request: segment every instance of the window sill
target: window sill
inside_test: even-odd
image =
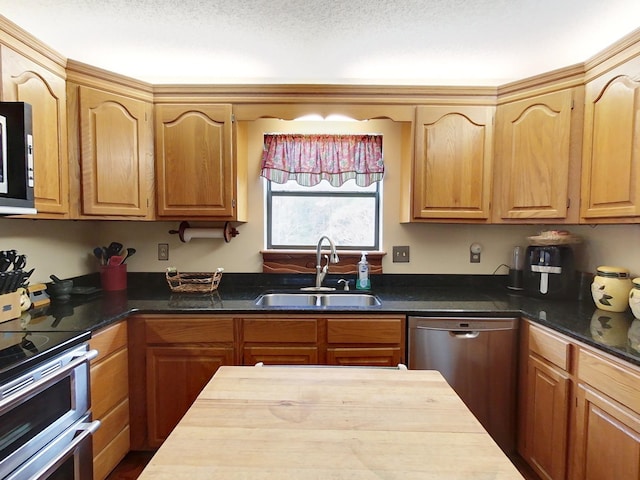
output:
[[[261,253],[263,257],[263,273],[315,273],[316,257],[316,250],[262,250]],[[330,273],[357,274],[357,264],[361,257],[361,251],[346,251],[338,249],[338,254],[340,259],[339,263],[330,265]],[[372,274],[382,274],[382,259],[387,252],[379,251],[366,252],[369,265],[369,272]],[[329,253],[327,249],[323,248],[323,253]]]

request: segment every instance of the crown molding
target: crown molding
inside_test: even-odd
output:
[[[64,77],[67,60],[65,57],[5,17],[0,14],[0,44],[4,45],[16,51],[45,68],[49,69],[59,75]]]
[[[585,62],[585,82],[590,81],[600,76],[635,57],[640,56],[640,27],[592,57]]]
[[[153,87],[152,85],[133,78],[118,74],[70,59],[67,59],[67,81],[81,84],[85,86],[96,88],[118,94],[126,94],[132,97],[153,103]]]
[[[532,91],[537,95],[544,94],[584,85],[585,67],[584,63],[580,63],[517,81],[498,87],[498,104],[501,104],[518,100],[529,97]]]
[[[221,99],[236,104],[266,103],[305,104],[321,102],[327,104],[380,104],[397,105],[422,103],[489,104],[495,104],[496,87],[420,86],[345,85],[279,84],[263,85],[255,84],[241,85],[157,85],[153,87],[156,103],[162,103],[214,101]]]

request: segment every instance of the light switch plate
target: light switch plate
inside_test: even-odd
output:
[[[393,246],[392,250],[393,260],[394,263],[409,263],[410,259],[410,246]]]
[[[168,261],[169,257],[169,245],[166,243],[159,243],[158,246],[158,260],[163,261]]]

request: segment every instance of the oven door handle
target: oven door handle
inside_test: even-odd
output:
[[[95,350],[91,350],[74,358],[67,364],[36,381],[31,377],[20,384],[10,389],[7,397],[0,400],[0,415],[12,408],[24,398],[25,396],[44,388],[48,385],[56,382],[65,376],[83,363],[88,362],[97,357],[99,351]],[[7,396],[7,391],[3,392]]]
[[[101,423],[98,419],[90,423],[81,423],[77,425],[77,431],[81,432],[66,446],[62,452],[48,462],[30,478],[34,480],[42,479],[46,478],[64,463],[81,443],[95,432],[100,427]]]

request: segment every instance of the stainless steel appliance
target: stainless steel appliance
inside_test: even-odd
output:
[[[83,334],[60,332],[1,332],[3,342],[0,357],[3,363],[0,390],[0,479],[86,479],[92,477],[91,435],[100,425],[99,421],[90,422],[89,362],[98,354],[95,350],[89,351],[87,343],[76,344],[77,339],[87,337]],[[19,335],[23,338],[16,344]]]
[[[514,318],[489,318],[409,317],[408,369],[429,369],[439,371],[504,452],[508,454],[515,452],[515,415],[517,360],[517,336],[518,320]]]
[[[574,259],[573,251],[570,246],[531,246],[527,247],[524,276],[524,289],[526,294],[550,298],[565,298],[571,295],[576,286]]]
[[[0,214],[32,214],[37,213],[34,204],[34,166],[31,104],[21,102],[0,102]]]

